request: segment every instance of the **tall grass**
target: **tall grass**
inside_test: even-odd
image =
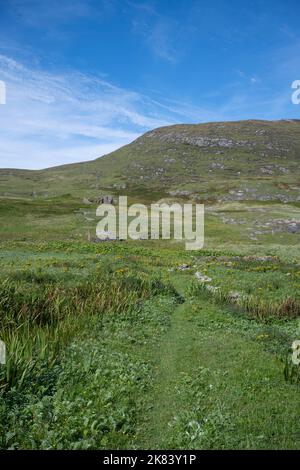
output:
[[[300,300],[287,295],[281,299],[272,300],[259,297],[259,295],[240,294],[240,296],[234,298],[231,293],[221,289],[222,288],[212,288],[208,285],[194,281],[189,288],[188,293],[192,296],[202,296],[211,298],[218,303],[229,304],[234,305],[260,321],[268,321],[275,318],[283,320],[297,318],[300,314]]]
[[[32,371],[42,363],[45,367],[53,365],[58,359],[62,349],[76,333],[83,329],[88,318],[93,315],[101,316],[110,313],[116,315],[135,307],[143,300],[150,296],[171,288],[161,283],[159,279],[149,277],[143,280],[139,275],[129,274],[119,274],[109,275],[105,273],[101,273],[76,285],[68,286],[64,283],[25,282],[7,279],[0,283],[0,338],[5,342],[7,349],[7,362],[0,370],[0,389],[6,390],[12,387],[21,387],[32,375]]]

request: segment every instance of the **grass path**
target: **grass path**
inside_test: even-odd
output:
[[[149,393],[147,409],[151,409],[142,428],[139,446],[144,448],[300,448],[300,404],[299,387],[285,383],[283,376],[283,365],[275,355],[265,349],[257,334],[257,323],[235,315],[207,301],[186,299],[185,303],[180,305],[174,310],[171,326],[156,352],[157,371],[153,390]],[[174,279],[177,288],[182,292],[185,283],[178,279]]]
[[[0,440],[2,448],[19,449],[209,449],[213,448],[254,449],[267,448],[300,449],[300,399],[299,386],[286,383],[283,376],[283,365],[279,359],[275,336],[268,342],[262,334],[265,327],[260,323],[228,310],[225,305],[217,306],[201,294],[185,294],[186,288],[193,279],[192,275],[178,272],[171,275],[171,282],[179,293],[185,297],[184,303],[179,303],[180,299],[172,287],[166,289],[156,284],[157,294],[120,311],[87,317],[85,326],[66,348],[59,361],[49,368],[41,364],[33,372],[22,390],[11,389],[5,401],[0,401]]]

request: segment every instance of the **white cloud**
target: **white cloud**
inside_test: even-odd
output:
[[[210,94],[202,95],[200,84],[198,101],[202,106],[164,97],[158,94],[158,99],[117,86],[99,76],[92,76],[73,71],[58,72],[54,73],[24,65],[10,57],[0,55],[0,79],[6,82],[6,105],[0,105],[0,167],[43,168],[55,165],[93,159],[110,152],[130,142],[146,131],[153,128],[182,122],[201,122],[244,119],[274,119],[289,117],[300,111],[290,103],[290,87],[272,89],[269,83],[254,75],[247,76],[243,71],[236,71],[239,77],[239,81],[221,86]],[[290,60],[290,68],[294,70],[294,61]]]
[[[38,168],[76,160],[77,158],[85,160],[98,157],[119,147],[133,140],[148,129],[176,122],[175,118],[170,116],[170,112],[162,112],[158,105],[145,96],[116,86],[98,77],[85,75],[76,72],[60,73],[52,73],[27,67],[9,57],[0,55],[0,78],[5,81],[7,90],[7,104],[0,107],[0,167],[8,167]]]
[[[92,76],[72,71],[54,73],[26,66],[8,56],[0,55],[0,79],[5,81],[7,90],[7,104],[0,107],[0,167],[25,168],[43,168],[55,165],[93,159],[108,153],[132,141],[149,129],[177,123],[210,121],[226,119],[225,112],[229,112],[227,106],[200,106],[165,98],[153,99],[146,95],[119,87],[98,76]]]
[[[15,141],[13,147],[8,139],[1,142],[1,149],[5,156],[3,159],[3,166],[1,161],[1,166],[8,168],[33,169],[38,169],[71,163],[81,162],[87,160],[87,155],[92,159],[96,158],[100,155],[108,154],[125,144],[123,140],[117,140],[113,143],[100,144],[96,145],[78,145],[73,147],[69,146],[56,148],[52,148],[48,147],[47,152],[45,152],[45,147],[38,142],[33,142]],[[24,155],[28,155],[32,156],[28,160],[24,158]]]

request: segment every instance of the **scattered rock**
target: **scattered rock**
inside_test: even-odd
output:
[[[83,198],[82,202],[87,205],[89,205],[93,203],[87,198]]]
[[[205,275],[200,272],[196,272],[195,275],[199,281],[203,283],[207,283],[212,281],[212,277],[211,279],[210,277]]]
[[[217,286],[207,285],[206,287],[208,291],[213,292],[211,293],[215,293],[221,288]]]
[[[278,257],[269,255],[265,256],[260,256],[251,255],[247,256],[244,256],[243,259],[245,261],[251,261],[268,262],[273,262],[278,261]]]
[[[90,198],[84,198],[83,201],[86,204],[114,204],[115,202],[113,196],[109,195],[104,195],[102,196]]]
[[[231,302],[238,302],[241,298],[241,294],[238,292],[231,291],[230,293],[229,291],[229,298]]]
[[[179,266],[178,269],[178,270],[183,271],[188,270],[190,269],[190,265],[186,264],[183,264]]]
[[[115,240],[118,238],[113,233],[106,231],[98,231],[97,234],[97,240],[103,241],[108,240]]]

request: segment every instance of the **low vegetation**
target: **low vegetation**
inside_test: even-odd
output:
[[[288,309],[280,315],[273,314],[287,296],[298,302],[296,286],[298,268],[294,262],[283,262],[278,256],[262,261],[224,251],[189,253],[177,245],[161,244],[149,246],[149,242],[126,242],[97,244],[72,242],[45,242],[37,244],[14,241],[3,243],[1,255],[1,337],[8,346],[7,365],[1,367],[1,405],[0,409],[1,447],[13,449],[180,448],[298,448],[299,384],[287,374],[285,362],[290,355],[291,344],[297,337],[297,319]],[[256,297],[257,302],[268,301],[275,311],[260,316],[251,309],[231,302],[224,295],[221,302],[194,275],[200,270],[225,292],[235,287]],[[269,276],[265,285],[261,283],[262,272]],[[258,291],[255,279],[262,288]]]
[[[6,343],[6,365],[0,365],[0,448],[8,449],[300,449],[300,366],[292,361],[292,346],[300,337],[300,260],[299,171],[300,127],[297,121],[268,122],[246,121],[242,123],[222,123],[164,128],[145,135],[130,145],[99,160],[41,171],[0,170],[0,339]],[[105,194],[128,194],[129,202],[178,201],[206,201],[205,248],[197,252],[185,252],[183,243],[145,240],[93,243],[96,221],[96,200]]]

